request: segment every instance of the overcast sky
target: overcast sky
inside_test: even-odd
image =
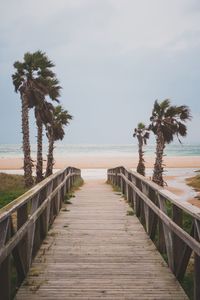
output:
[[[19,94],[14,93],[11,77],[13,70],[13,61],[22,60],[24,52],[42,49],[56,65],[55,71],[63,88],[61,100],[66,109],[74,116],[74,120],[68,128],[64,142],[76,144],[85,143],[115,144],[132,143],[132,131],[139,121],[148,123],[152,108],[155,99],[171,98],[173,104],[190,106],[192,111],[193,119],[190,123],[186,143],[200,142],[200,0],[45,0],[0,0],[0,104],[0,143],[21,143],[21,104]],[[31,117],[31,133],[33,142],[36,134],[34,119]]]

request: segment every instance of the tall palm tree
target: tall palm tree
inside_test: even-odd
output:
[[[47,135],[49,142],[47,159],[46,176],[47,177],[53,173],[54,157],[53,158],[54,143],[55,141],[63,139],[65,134],[64,127],[65,126],[67,126],[72,118],[72,117],[68,112],[68,111],[63,109],[62,106],[58,105],[55,109],[53,115],[53,121],[51,124],[46,127],[47,131]]]
[[[42,82],[42,84],[40,81],[42,92],[43,90],[42,98],[39,102],[35,104],[35,113],[37,129],[37,154],[36,175],[36,182],[39,182],[43,180],[43,159],[42,146],[43,138],[43,125],[47,126],[53,122],[53,114],[54,108],[52,104],[46,101],[45,96],[47,96],[53,101],[59,102],[58,98],[60,95],[60,91],[61,87],[57,84],[59,83],[57,79],[53,78],[52,78]]]
[[[35,109],[35,115],[37,127],[37,155],[36,174],[36,183],[37,183],[43,180],[43,129],[43,125],[47,126],[51,124],[53,120],[53,114],[54,108],[52,104],[44,100],[41,104],[36,106]]]
[[[171,143],[176,136],[181,143],[179,136],[184,137],[187,135],[187,128],[185,124],[186,121],[191,119],[190,109],[186,105],[178,106],[172,106],[169,99],[165,99],[165,100],[159,103],[157,100],[155,101],[150,120],[151,121],[150,128],[156,136],[156,157],[154,166],[153,177],[153,181],[162,187],[164,185],[163,174],[164,169],[163,164],[163,157],[164,153],[165,145]]]
[[[54,74],[51,69],[54,65],[48,58],[44,52],[38,51],[32,53],[27,52],[24,56],[23,63],[18,61],[14,63],[14,67],[16,70],[12,77],[16,92],[20,92],[22,103],[22,127],[23,141],[24,163],[24,170],[25,182],[26,186],[30,186],[33,184],[32,169],[33,164],[31,158],[31,154],[29,134],[29,114],[28,116],[29,109],[41,104],[45,97],[45,95],[49,95],[51,99],[54,95],[55,91],[59,91],[60,88]],[[41,139],[41,134],[38,134],[38,139]],[[56,87],[52,91],[52,86]],[[36,123],[39,125],[39,121]]]
[[[145,172],[144,155],[143,146],[147,144],[147,140],[149,137],[149,132],[144,124],[140,122],[137,127],[137,128],[134,129],[134,132],[133,137],[137,137],[138,141],[138,148],[139,160],[137,168],[137,172],[144,176],[145,176]]]

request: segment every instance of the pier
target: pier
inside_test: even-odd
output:
[[[0,211],[0,225],[1,229],[0,252],[0,294],[3,300],[12,299],[13,295],[11,278],[15,267],[17,289],[15,299],[19,300],[50,299],[169,299],[180,300],[188,298],[180,284],[192,256],[194,267],[193,273],[194,279],[194,300],[200,299],[199,289],[200,261],[199,225],[200,219],[199,209],[177,200],[172,194],[136,173],[130,171],[123,167],[108,170],[108,178],[103,180],[92,179],[86,180],[84,185],[75,192],[75,196],[69,201],[65,201],[65,195],[69,192],[75,181],[81,177],[81,170],[69,167],[53,175],[7,206]],[[183,214],[188,214],[192,220],[190,233],[184,229]]]

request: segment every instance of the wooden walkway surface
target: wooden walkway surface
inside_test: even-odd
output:
[[[142,226],[136,217],[127,215],[130,209],[128,205],[118,193],[112,191],[112,187],[100,181],[90,180],[76,193],[76,197],[71,200],[72,204],[65,205],[56,219],[31,268],[28,276],[23,285],[18,292],[16,298],[18,300],[33,300],[46,299],[50,300],[69,299],[83,300],[108,299],[118,300],[127,299],[158,299],[162,300],[169,299],[179,300],[188,299],[177,281],[146,234]]]

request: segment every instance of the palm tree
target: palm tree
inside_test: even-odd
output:
[[[35,115],[37,127],[37,155],[36,174],[36,181],[37,183],[43,180],[43,125],[45,125],[45,127],[51,124],[53,120],[53,112],[54,108],[52,104],[47,102],[48,101],[43,101],[41,104],[36,106],[35,109]]]
[[[72,120],[72,116],[68,113],[68,111],[63,109],[60,105],[56,107],[55,108],[53,115],[53,120],[52,124],[51,124],[46,127],[47,131],[47,135],[49,142],[47,159],[46,176],[47,177],[53,173],[54,157],[53,158],[54,143],[55,141],[63,139],[65,134],[64,127],[68,125],[70,120]]]
[[[175,135],[181,143],[179,136],[185,137],[187,134],[187,128],[185,124],[186,121],[191,119],[190,109],[186,105],[178,106],[172,106],[169,99],[166,99],[158,104],[157,100],[155,101],[152,113],[150,120],[151,121],[150,128],[156,136],[156,157],[154,166],[153,177],[153,181],[159,185],[164,187],[163,173],[164,169],[163,164],[163,157],[164,153],[165,145],[171,143]]]
[[[41,105],[47,94],[52,99],[59,94],[60,87],[56,78],[55,79],[55,75],[50,68],[54,67],[54,65],[48,58],[44,52],[38,51],[32,53],[25,53],[23,62],[18,61],[14,63],[14,67],[16,71],[12,76],[14,86],[16,92],[20,92],[22,103],[22,127],[23,141],[24,163],[24,170],[25,182],[26,186],[30,186],[33,184],[32,169],[33,164],[31,158],[31,154],[29,134],[29,117],[28,113],[29,109]],[[37,123],[40,127],[40,134],[38,131],[38,139],[41,139],[41,123],[38,118]],[[41,158],[39,158],[37,165],[38,165],[37,169],[41,169]],[[58,94],[55,96],[55,90]]]
[[[49,98],[53,101],[59,102],[58,98],[60,95],[60,91],[61,87],[57,84],[59,83],[57,79],[53,78],[46,80],[43,82],[39,84],[43,85],[41,87],[43,91],[42,99],[35,105],[35,113],[37,129],[37,154],[36,175],[36,182],[39,182],[43,180],[43,156],[42,152],[43,130],[43,125],[45,125],[45,127],[49,125],[53,122],[53,113],[54,109],[52,104],[46,101],[45,96],[49,96]]]
[[[138,146],[139,160],[137,168],[137,172],[144,176],[145,176],[145,170],[144,159],[144,155],[143,146],[147,144],[147,140],[149,137],[149,132],[143,123],[138,123],[137,129],[136,127],[134,131],[133,137],[137,137],[138,141]]]

